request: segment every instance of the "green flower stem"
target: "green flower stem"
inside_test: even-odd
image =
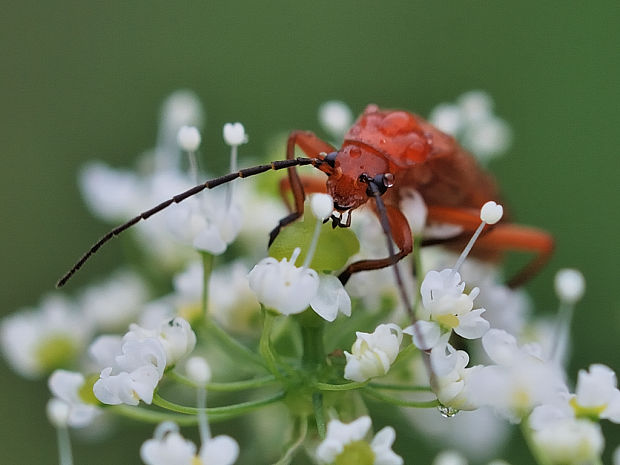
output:
[[[220,407],[210,407],[203,409],[180,405],[164,399],[158,393],[154,393],[153,404],[168,410],[189,415],[196,415],[201,409],[208,414],[210,419],[222,415],[229,419],[257,409],[261,407],[275,403],[283,399],[285,395],[284,391],[279,393],[265,399],[255,401],[251,401]]]
[[[258,377],[253,379],[222,383],[207,383],[205,387],[207,391],[222,392],[232,392],[259,388],[277,383],[275,376],[271,375],[267,375],[262,377]],[[195,383],[188,378],[173,371],[171,371],[165,374],[171,379],[187,386],[194,388],[198,387]]]
[[[371,396],[377,399],[397,406],[419,408],[429,408],[438,407],[440,404],[438,400],[436,399],[429,401],[410,401],[404,400],[391,396],[381,393],[372,387],[366,386],[362,392]]]
[[[368,381],[363,382],[352,382],[341,384],[336,384],[322,383],[318,382],[314,384],[315,388],[321,391],[340,391],[353,390],[361,388],[368,385]]]
[[[62,427],[57,427],[57,437],[58,447],[59,461],[60,465],[73,465],[73,460],[69,430],[67,426]]]
[[[273,328],[274,317],[261,303],[261,312],[263,319],[263,331],[262,331],[259,343],[259,351],[265,363],[267,368],[276,378],[281,379],[282,375],[278,369],[275,356],[272,349],[270,336]]]
[[[312,396],[312,400],[318,434],[321,439],[324,439],[326,434],[326,427],[323,406],[323,394],[320,392],[314,392]]]
[[[114,405],[106,408],[106,411],[110,411],[117,415],[141,422],[156,424],[166,421],[172,421],[182,426],[195,426],[198,422],[197,417],[184,414],[174,414],[151,410],[145,408],[126,405]]]
[[[296,425],[297,437],[292,439],[281,459],[277,461],[274,465],[289,465],[291,462],[297,449],[302,445],[306,437],[307,433],[307,429],[308,421],[305,416],[297,417]]]
[[[424,392],[432,392],[431,386],[399,385],[393,384],[373,383],[369,383],[368,386],[375,389],[392,390],[401,391]]]
[[[521,422],[521,431],[528,447],[533,457],[538,465],[551,465],[551,463],[545,456],[535,442],[532,434],[532,430],[529,426],[529,419],[523,418]]]
[[[310,310],[307,310],[299,315],[296,319],[300,326],[303,348],[302,361],[303,367],[311,372],[315,372],[324,365],[326,357],[324,343],[324,320],[314,312]]]

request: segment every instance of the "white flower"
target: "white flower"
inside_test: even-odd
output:
[[[540,347],[533,344],[528,346],[518,347],[515,338],[504,331],[491,328],[482,338],[483,347],[490,358],[497,365],[485,366],[480,368],[473,373],[469,380],[475,404],[492,406],[503,416],[513,422],[518,422],[522,416],[527,415],[535,406],[550,402],[566,390],[562,375],[557,366],[542,359],[540,353]]]
[[[310,201],[311,209],[315,217],[319,219],[324,220],[330,217],[333,211],[333,198],[328,194],[322,194],[312,194]]]
[[[3,319],[0,328],[0,339],[5,357],[15,371],[26,378],[37,378],[56,369],[67,365],[79,356],[91,335],[92,327],[90,323],[81,312],[77,311],[69,300],[59,295],[55,295],[44,298],[39,308],[24,309]]]
[[[211,379],[211,371],[210,367],[208,363],[204,357],[197,356],[193,356],[186,361],[185,368],[188,377],[195,383],[200,386],[206,385]]]
[[[163,320],[155,330],[146,329],[134,324],[130,325],[130,331],[124,336],[124,341],[135,340],[139,341],[150,338],[157,338],[162,345],[166,354],[166,366],[171,366],[188,354],[193,351],[196,343],[196,336],[188,322],[184,319],[180,317]]]
[[[587,420],[565,419],[553,423],[542,429],[534,432],[533,437],[535,444],[551,465],[585,465],[598,462],[604,446],[604,439],[599,425]]]
[[[197,127],[191,126],[182,126],[179,130],[177,134],[177,141],[180,147],[184,150],[188,152],[195,152],[198,148],[201,142],[201,136],[199,131]]]
[[[57,400],[64,402],[68,408],[67,420],[66,423],[70,426],[79,428],[89,425],[92,421],[100,412],[95,405],[86,403],[81,397],[80,392],[86,382],[84,376],[80,373],[63,370],[55,370],[48,380],[48,385],[50,390]]]
[[[371,426],[371,419],[367,416],[363,416],[350,423],[346,424],[334,419],[328,422],[326,436],[317,448],[316,455],[320,463],[331,464],[336,463],[371,463],[375,465],[403,465],[403,459],[391,450],[395,437],[395,430],[388,426],[377,433],[370,443],[363,441]]]
[[[443,451],[436,456],[431,465],[467,465],[468,463],[467,459],[457,452],[455,451]]]
[[[231,465],[237,460],[239,453],[239,445],[232,437],[225,435],[220,435],[207,440],[202,446],[199,454],[200,460],[200,465]]]
[[[112,331],[124,328],[135,318],[146,302],[148,295],[146,283],[137,273],[127,270],[123,270],[114,274],[111,278],[97,285],[88,287],[80,296],[78,300],[78,305],[81,309],[94,323],[98,330],[107,331]]]
[[[432,387],[438,399],[444,406],[453,408],[459,410],[473,410],[479,407],[478,403],[475,399],[472,393],[469,381],[473,373],[477,372],[482,367],[478,366],[470,368],[466,368],[469,361],[469,355],[463,350],[456,350],[449,344],[444,342],[435,346],[431,351],[430,359],[433,375],[431,382]]]
[[[353,345],[350,353],[345,351],[346,361],[344,376],[347,379],[354,381],[363,382],[373,377],[385,375],[398,355],[402,338],[402,332],[401,328],[394,324],[382,324],[377,327],[373,333],[356,332],[357,338]]]
[[[94,384],[93,391],[95,395],[101,402],[114,405],[123,403],[131,405],[137,405],[141,399],[148,404],[152,403],[153,392],[163,374],[166,364],[166,352],[161,342],[155,337],[140,338],[134,333],[123,338],[120,348],[120,353],[118,353],[118,339],[113,337],[104,339],[100,338],[93,343],[90,352],[97,361],[109,363],[101,372],[99,380]]]
[[[342,138],[353,122],[353,115],[351,110],[344,102],[333,100],[331,101],[327,101],[320,105],[318,113],[319,122],[323,128],[330,136],[338,139]]]
[[[617,380],[614,371],[602,364],[594,364],[589,367],[589,371],[581,370],[579,371],[575,394],[570,403],[574,410],[576,415],[585,417],[607,419],[615,423],[620,423],[620,391],[617,387]]]
[[[228,205],[222,192],[211,192],[209,196],[201,196],[187,200],[166,213],[167,224],[170,230],[178,240],[196,248],[214,255],[218,255],[226,251],[228,245],[234,241],[242,227],[243,219],[240,206],[235,202]]]
[[[70,408],[68,404],[61,400],[56,398],[51,398],[46,405],[46,412],[49,420],[52,425],[57,428],[65,428],[68,426],[68,422],[70,413]]]
[[[445,103],[443,103],[436,106],[432,111],[429,117],[429,121],[435,126],[444,132],[453,136],[456,136],[460,131],[464,123],[464,118],[460,109],[457,105]]]
[[[140,455],[143,462],[148,465],[192,465],[195,456],[196,448],[193,442],[183,438],[179,432],[176,424],[169,422],[161,424],[156,428],[153,439],[149,439],[142,444],[140,451]]]
[[[571,304],[575,303],[581,299],[585,291],[585,280],[582,273],[575,269],[563,269],[558,271],[554,280],[554,285],[556,293],[561,300]]]
[[[480,316],[485,310],[481,308],[473,310],[473,301],[479,293],[479,289],[474,287],[469,294],[464,293],[465,283],[461,281],[460,274],[451,269],[445,269],[440,272],[432,271],[428,272],[421,286],[421,292],[424,309],[429,313],[431,319],[445,327],[451,329],[464,338],[473,339],[481,337],[489,328],[489,323]]]
[[[497,223],[501,219],[503,215],[503,206],[493,201],[487,201],[481,208],[480,212],[480,216],[481,220],[488,224],[492,225]]]
[[[280,262],[270,256],[262,260],[248,273],[249,284],[260,302],[266,306],[272,308],[285,315],[301,313],[310,305],[310,301],[315,297],[319,287],[319,276],[313,269],[295,266],[295,262],[300,253],[300,249],[296,248],[291,257],[290,261],[284,257]]]
[[[237,146],[248,142],[248,138],[245,132],[244,126],[241,123],[238,122],[234,123],[226,123],[223,128],[223,136],[226,143],[231,146]]]

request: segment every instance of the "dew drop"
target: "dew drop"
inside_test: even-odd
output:
[[[444,418],[453,418],[459,411],[458,409],[454,409],[454,408],[442,405],[441,404],[438,408],[439,411]]]

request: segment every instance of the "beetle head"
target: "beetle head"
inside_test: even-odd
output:
[[[328,174],[327,185],[327,190],[334,200],[334,208],[341,213],[362,206],[373,194],[369,190],[369,182],[377,182],[383,193],[391,184],[393,177],[387,176],[387,181],[383,178],[388,169],[387,162],[381,157],[374,153],[354,145],[346,145],[341,151],[328,154],[324,157],[326,167],[322,170]]]

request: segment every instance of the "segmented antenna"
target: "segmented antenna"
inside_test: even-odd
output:
[[[294,159],[275,161],[268,164],[260,165],[244,169],[216,178],[207,181],[170,198],[162,202],[156,206],[136,216],[125,223],[118,226],[100,238],[61,278],[55,286],[62,287],[83,265],[99,248],[111,239],[142,220],[144,220],[166,208],[174,203],[179,203],[188,198],[206,189],[212,189],[220,185],[225,184],[239,178],[244,178],[259,174],[271,170],[279,170],[296,166],[311,165],[316,166],[322,163],[322,159],[308,158],[299,157]]]

